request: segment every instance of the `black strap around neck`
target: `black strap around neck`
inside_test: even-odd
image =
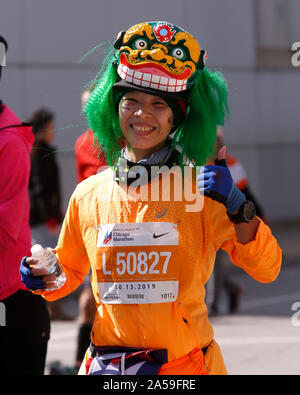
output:
[[[163,170],[169,169],[174,166],[178,165],[179,151],[173,150],[166,162],[159,163],[155,165],[151,165],[143,163],[135,163],[128,160],[120,155],[116,161],[114,168],[114,180],[121,183],[125,184],[130,185],[135,181],[139,181],[140,185],[148,182],[163,172]]]

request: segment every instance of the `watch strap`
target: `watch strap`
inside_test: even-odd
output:
[[[228,216],[231,222],[232,222],[235,224],[244,223],[248,223],[254,218],[256,214],[255,212],[255,208],[252,202],[245,200],[240,207],[238,213],[236,214],[230,214],[228,211],[227,214]],[[253,212],[254,214],[252,218],[248,220],[245,216],[244,212],[246,203],[247,204],[251,204],[252,205],[254,210]]]

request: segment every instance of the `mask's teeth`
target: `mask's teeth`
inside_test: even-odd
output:
[[[120,64],[118,68],[118,73],[120,77],[130,83],[132,83],[138,86],[147,87],[164,91],[173,92],[179,92],[187,89],[187,80],[178,80],[173,78],[169,78],[142,72],[135,70],[129,68],[125,65]]]

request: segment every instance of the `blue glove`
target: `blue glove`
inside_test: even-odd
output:
[[[44,277],[42,276],[33,276],[31,273],[30,269],[26,263],[26,258],[28,257],[24,257],[21,262],[20,267],[20,272],[22,281],[29,290],[34,290],[45,289],[46,287],[42,279]]]
[[[215,165],[204,166],[201,172],[201,174],[197,175],[197,185],[201,193],[208,197],[221,203],[227,208],[228,213],[232,213],[239,209],[245,199],[245,195],[238,189],[234,183],[231,175],[227,165],[226,159],[215,159]]]

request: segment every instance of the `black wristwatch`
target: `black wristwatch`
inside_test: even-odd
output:
[[[256,215],[256,212],[254,204],[251,201],[245,200],[241,206],[237,214],[233,214],[227,213],[230,220],[232,222],[236,224],[243,223],[248,223],[253,220],[253,219]]]

